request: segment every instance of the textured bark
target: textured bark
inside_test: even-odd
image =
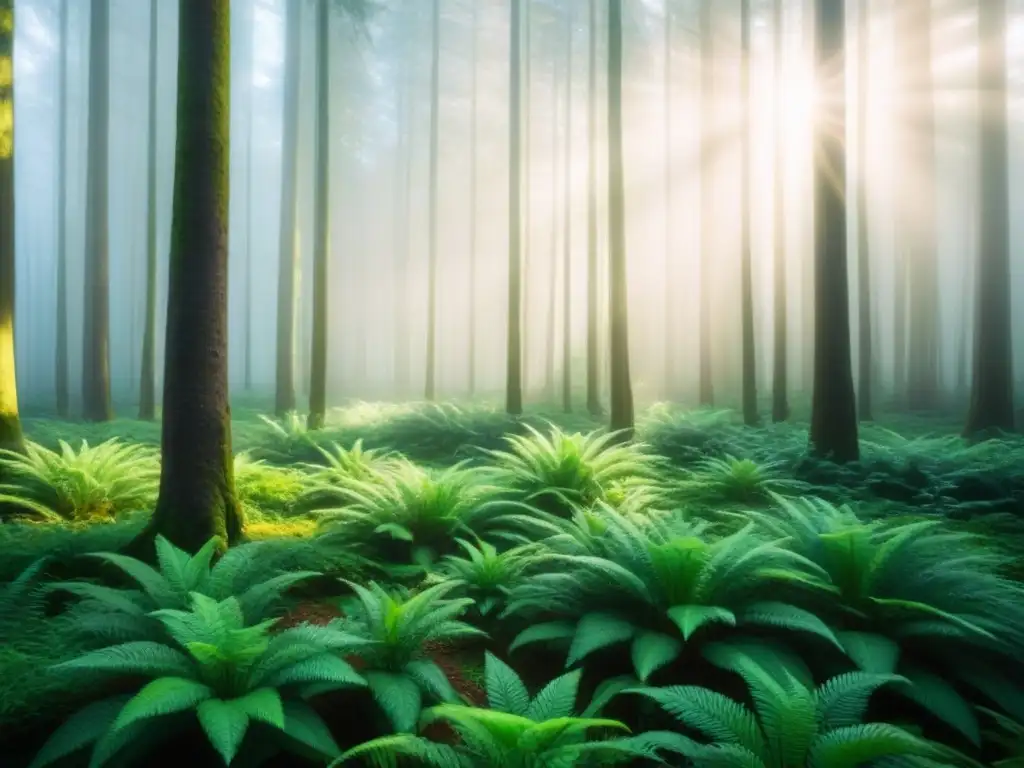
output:
[[[477,113],[479,5],[473,2],[472,11],[471,93],[470,100],[470,179],[469,183],[470,225],[470,256],[468,328],[468,395],[472,399],[476,393],[477,339],[477,320],[476,316],[477,302],[477,169],[478,117]]]
[[[750,190],[751,165],[749,136],[752,100],[750,71],[751,63],[751,0],[741,0],[741,45],[742,49],[741,74],[742,109],[743,117],[741,124],[741,185],[740,198],[741,236],[741,317],[742,339],[742,407],[744,423],[748,426],[754,426],[759,422],[756,377],[756,357],[754,325],[754,306],[752,274],[751,217]]]
[[[521,84],[522,53],[521,34],[522,15],[521,0],[511,0],[510,37],[510,69],[509,168],[508,295],[506,389],[506,411],[514,416],[523,412],[522,381],[522,336],[521,332],[522,304],[521,268],[522,246],[521,133],[522,125]]]
[[[1007,0],[988,0],[980,5],[979,32],[981,39],[979,77],[979,92],[987,96],[982,100],[981,151],[981,186],[978,234],[979,238],[975,276],[975,331],[972,390],[965,435],[974,436],[994,430],[1013,431],[1015,424],[1013,381],[1010,226],[1008,97],[1006,40]]]
[[[869,72],[870,0],[861,0],[858,39],[858,163],[860,172],[857,182],[858,231],[858,329],[859,356],[858,365],[858,407],[860,420],[867,421],[873,420],[873,374],[871,268],[869,212],[867,135],[868,121]]]
[[[565,118],[563,151],[564,157],[562,202],[563,210],[562,311],[562,404],[565,414],[572,411],[572,280],[571,266],[572,244],[572,140],[573,46],[574,17],[571,11],[566,24],[566,50],[567,64]]]
[[[701,73],[701,107],[700,112],[702,145],[701,156],[701,252],[699,298],[699,405],[713,407],[715,398],[713,376],[711,322],[711,269],[714,259],[714,235],[711,224],[714,217],[714,158],[709,149],[709,144],[713,137],[715,97],[714,44],[714,18],[711,3],[701,3],[699,12]]]
[[[316,50],[315,101],[316,105],[315,154],[313,273],[312,289],[313,295],[313,321],[311,347],[309,408],[307,427],[314,430],[323,428],[326,414],[327,342],[328,326],[328,291],[330,244],[329,200],[330,192],[329,176],[330,162],[330,85],[328,35],[329,20],[328,0],[317,0],[315,23],[317,37]]]
[[[844,139],[846,120],[845,100],[839,97],[845,93],[846,74],[843,62],[845,29],[845,3],[841,0],[817,0],[816,17],[817,66],[820,70],[828,66],[830,91],[828,115],[819,115],[816,128],[815,245],[815,291],[814,378],[810,440],[814,454],[841,463],[859,459],[858,431],[852,370],[847,265],[847,225],[844,195],[846,175]]]
[[[626,239],[622,120],[622,0],[609,0],[608,46],[608,93],[607,102],[609,134],[608,144],[609,168],[609,236],[610,240],[609,263],[610,339],[610,428],[615,431],[622,430],[626,438],[631,438],[634,430],[634,407],[630,376]]]
[[[90,30],[88,157],[85,248],[86,253],[83,337],[83,415],[87,421],[107,421],[113,418],[110,391],[110,351],[108,217],[109,87],[109,0],[91,0]]]
[[[436,398],[437,314],[438,227],[438,193],[439,117],[440,104],[439,89],[440,61],[440,0],[433,0],[432,13],[431,111],[430,120],[428,243],[428,291],[427,314],[425,386],[424,396],[427,401],[432,401]]]
[[[157,155],[156,151],[157,134],[158,44],[158,0],[150,0],[150,42],[148,114],[147,199],[147,258],[145,320],[141,362],[139,420],[155,420],[156,412],[155,379],[157,292],[157,249],[156,206],[157,196],[156,173]]]
[[[775,48],[775,84],[774,103],[776,115],[774,145],[774,156],[775,176],[774,180],[773,311],[773,371],[772,394],[772,421],[778,423],[788,419],[790,413],[788,393],[788,307],[785,174],[786,168],[785,146],[786,142],[783,52],[785,48],[785,15],[784,0],[773,0],[773,25]]]
[[[295,373],[296,283],[296,268],[299,257],[297,238],[297,178],[299,102],[301,58],[301,3],[288,3],[285,8],[286,41],[285,46],[282,142],[282,182],[280,215],[276,342],[275,410],[279,417],[296,409]]]
[[[590,0],[589,14],[588,65],[588,120],[587,223],[587,372],[586,391],[588,413],[598,417],[602,412],[600,393],[600,353],[598,271],[597,192],[596,170],[597,160],[596,138],[597,134],[597,51],[598,11],[597,0]]]
[[[61,28],[58,81],[58,100],[59,122],[58,128],[57,231],[56,339],[55,356],[55,387],[57,416],[65,419],[70,412],[67,295],[67,240],[66,236],[67,206],[66,180],[67,168],[67,52],[69,47],[68,20],[68,3],[63,1],[60,5],[60,22]]]
[[[177,131],[162,427],[162,468],[158,503],[150,524],[131,548],[134,553],[152,557],[152,537],[159,533],[186,551],[195,552],[214,535],[227,547],[239,540],[242,524],[234,490],[228,376],[228,237],[230,86],[230,0],[181,0],[179,7],[180,29],[178,67]]]

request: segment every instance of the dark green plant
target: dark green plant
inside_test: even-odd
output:
[[[793,495],[808,491],[807,483],[791,478],[783,461],[761,462],[727,455],[722,457],[708,457],[698,462],[693,472],[678,484],[678,490],[682,495],[707,503],[761,504],[771,501],[771,494]]]
[[[992,764],[993,768],[1024,768],[1024,724],[1020,723],[992,710],[985,708],[978,709],[992,721],[992,726],[984,731],[986,740],[999,748],[1003,757]]]

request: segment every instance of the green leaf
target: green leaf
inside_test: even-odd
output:
[[[882,723],[871,723],[845,727],[833,730],[817,738],[811,748],[808,761],[809,768],[857,768],[879,758],[903,756],[916,756],[927,757],[934,752],[929,743],[893,725]]]
[[[404,672],[417,683],[423,693],[440,702],[454,702],[458,696],[444,672],[435,662],[425,659],[410,661],[404,668]]]
[[[721,623],[734,627],[736,623],[736,615],[731,611],[722,607],[697,605],[678,605],[670,608],[667,612],[668,617],[675,623],[682,633],[684,641],[688,641],[700,628],[709,623]]]
[[[914,701],[933,715],[962,734],[976,747],[981,747],[981,735],[979,723],[972,707],[949,682],[931,672],[913,665],[905,665],[901,669],[901,674],[910,681],[910,686],[904,686],[899,689],[900,693]]]
[[[211,744],[221,757],[226,765],[230,765],[238,751],[248,729],[249,719],[245,712],[232,701],[224,701],[217,699],[209,699],[199,704],[197,710],[198,719]]]
[[[306,703],[292,700],[284,702],[283,706],[284,716],[284,724],[283,731],[288,737],[311,749],[329,759],[335,758],[340,754],[340,750],[326,725],[316,711]]]
[[[882,674],[895,674],[900,655],[900,645],[890,638],[874,633],[847,631],[835,633],[843,649],[853,662],[864,671]]]
[[[598,612],[585,614],[578,622],[566,662],[567,668],[594,652],[610,646],[630,640],[636,632],[635,626],[627,620],[613,614]]]
[[[266,687],[279,688],[286,685],[298,685],[313,683],[333,684],[336,688],[347,687],[363,687],[367,682],[346,662],[340,658],[329,653],[322,653],[317,656],[301,660],[289,666],[279,669],[261,680],[259,684]]]
[[[184,677],[194,675],[195,667],[186,655],[162,643],[149,641],[133,641],[86,653],[74,659],[55,665],[52,670],[63,673],[83,671],[113,673],[121,675],[136,674],[150,676],[169,676]]]
[[[527,708],[526,717],[536,722],[571,716],[574,710],[582,670],[577,669],[552,680],[540,691]]]
[[[403,675],[380,671],[367,671],[365,677],[375,700],[398,732],[413,732],[416,728],[422,707],[422,700],[420,688],[412,679]]]
[[[283,730],[285,726],[285,717],[281,695],[275,688],[266,687],[255,690],[233,700],[232,704],[245,713],[249,718],[266,724],[278,729]]]
[[[124,705],[130,700],[130,696],[124,695],[101,700],[88,705],[65,720],[50,736],[35,756],[29,768],[42,768],[76,752],[99,740],[110,729]]]
[[[520,677],[513,669],[488,651],[485,656],[485,682],[489,706],[495,710],[521,716],[525,716],[530,703],[530,696]]]
[[[375,527],[373,531],[374,534],[385,534],[394,539],[409,542],[414,541],[414,535],[408,528],[396,523],[391,522],[387,523],[383,523]]]
[[[575,635],[576,627],[572,622],[555,621],[537,624],[530,627],[519,634],[508,647],[510,653],[523,646],[529,644],[554,640],[569,640]]]
[[[652,673],[676,659],[682,650],[682,643],[676,638],[657,632],[646,631],[640,633],[634,638],[631,649],[632,662],[637,675],[640,681],[646,682]]]
[[[766,601],[752,604],[746,607],[739,618],[740,623],[771,626],[792,631],[805,632],[823,638],[838,649],[843,650],[842,646],[831,629],[819,618],[812,613],[801,608],[781,602]]]
[[[113,730],[119,730],[139,720],[188,710],[193,708],[203,701],[212,698],[214,692],[207,686],[194,680],[176,677],[164,677],[152,681],[143,687],[122,709],[113,726]]]

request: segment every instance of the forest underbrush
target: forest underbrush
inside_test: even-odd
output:
[[[989,765],[1024,766],[1024,438],[1013,436],[971,444],[928,419],[862,425],[860,463],[840,466],[808,458],[806,427],[795,422],[745,428],[731,412],[681,411],[656,405],[641,416],[635,442],[622,442],[585,416],[538,412],[519,419],[479,406],[362,404],[332,412],[325,430],[307,432],[300,414],[277,420],[242,412],[234,424],[235,482],[247,540],[215,560],[213,543],[192,556],[161,540],[153,566],[117,554],[142,528],[157,496],[160,434],[157,425],[126,420],[99,425],[24,419],[30,452],[0,458],[0,766],[161,765],[172,742],[175,765],[327,765],[536,766],[661,765],[796,767]]]

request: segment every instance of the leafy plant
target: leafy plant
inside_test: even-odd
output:
[[[302,474],[294,470],[271,466],[260,460],[253,459],[250,454],[244,452],[236,455],[234,461],[234,479],[236,496],[246,512],[246,518],[262,514],[286,515],[293,512],[296,503],[304,493],[306,483]]]
[[[993,768],[1024,768],[1024,724],[1018,722],[990,709],[984,708],[978,709],[993,722],[993,727],[985,731],[985,735],[988,741],[1000,748],[1005,756],[1001,759],[992,763]]]
[[[396,731],[407,732],[414,730],[425,699],[443,702],[456,701],[456,694],[442,669],[428,657],[428,647],[483,636],[483,632],[456,618],[473,602],[470,598],[445,599],[445,595],[459,586],[456,581],[437,584],[411,596],[392,594],[372,581],[367,588],[348,581],[356,596],[343,605],[344,616],[332,622],[333,626],[364,641],[357,651],[363,674],[376,703]]]
[[[760,463],[748,458],[737,458],[727,454],[723,457],[708,457],[698,462],[691,476],[680,483],[679,489],[682,493],[706,502],[722,502],[750,504],[770,502],[772,493],[790,495],[806,491],[809,486],[785,474],[785,463],[779,461]]]
[[[155,500],[159,479],[159,456],[152,446],[127,444],[111,439],[92,447],[84,440],[77,451],[64,441],[59,441],[59,450],[53,451],[31,442],[27,444],[25,454],[9,451],[0,451],[0,476],[7,479],[0,487],[0,502],[22,510],[28,517],[48,522],[85,522],[112,519],[122,513],[151,508]]]
[[[627,731],[627,727],[619,721],[597,717],[600,708],[628,683],[613,680],[601,688],[594,700],[581,716],[573,716],[581,672],[574,671],[553,680],[532,699],[518,674],[492,654],[486,653],[485,672],[489,709],[444,703],[426,710],[421,720],[423,726],[440,721],[449,724],[460,738],[456,746],[437,743],[424,737],[403,733],[376,739],[349,750],[331,765],[338,765],[359,756],[375,765],[390,766],[401,756],[410,758],[414,763],[441,768],[473,768],[484,765],[494,768],[559,768],[620,764],[652,752],[641,744],[628,739],[591,740],[587,735],[597,729]]]
[[[329,690],[366,685],[364,680],[336,654],[357,647],[361,641],[329,628],[301,625],[270,637],[269,630],[275,619],[247,626],[239,600],[232,597],[220,602],[194,592],[189,611],[163,609],[151,615],[163,625],[170,642],[135,641],[99,649],[53,667],[56,673],[83,679],[135,676],[153,678],[133,695],[111,697],[90,704],[59,726],[37,755],[31,766],[41,768],[93,744],[90,766],[97,768],[128,751],[144,753],[158,740],[189,724],[194,714],[209,741],[226,765],[233,763],[252,724],[260,724],[289,737],[280,746],[332,758],[340,752],[319,716],[305,701],[312,696]]]

